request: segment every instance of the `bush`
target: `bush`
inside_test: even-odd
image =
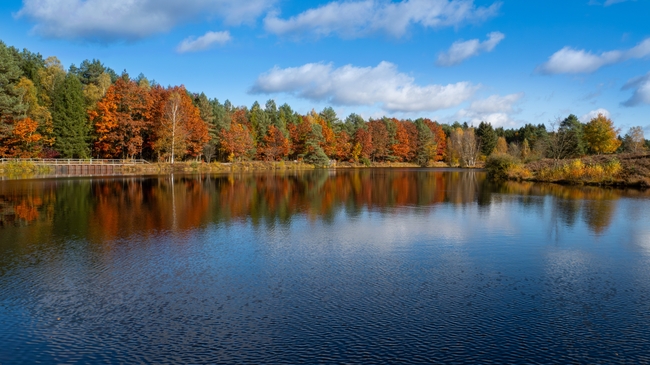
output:
[[[516,158],[510,155],[506,154],[494,154],[489,156],[486,162],[485,167],[488,173],[488,178],[495,180],[504,180],[508,179],[508,172],[511,167],[515,166],[518,162]]]

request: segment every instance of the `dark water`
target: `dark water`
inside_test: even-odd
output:
[[[408,170],[355,170],[279,174],[149,177],[15,181],[0,181],[0,364],[40,363],[75,364],[100,363],[346,364],[413,363],[650,363],[650,192],[511,183],[493,186],[481,172]]]

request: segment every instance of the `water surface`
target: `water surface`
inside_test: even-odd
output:
[[[498,185],[487,182],[482,171],[366,169],[289,173],[0,181],[0,364],[29,363],[212,363],[237,364],[354,363],[650,363],[650,193],[585,187],[509,183]]]

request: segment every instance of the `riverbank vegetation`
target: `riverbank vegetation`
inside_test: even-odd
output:
[[[491,156],[510,156],[513,167],[521,170],[499,175],[540,179],[544,176],[531,167],[521,168],[520,164],[550,158],[557,167],[560,160],[625,151],[640,153],[648,146],[640,127],[633,128],[622,138],[607,117],[601,115],[585,124],[572,115],[548,129],[545,125],[526,125],[517,129],[494,128],[490,123],[481,123],[476,127],[463,123],[443,124],[424,118],[401,120],[387,117],[367,120],[355,113],[341,119],[331,107],[301,115],[285,103],[278,107],[275,100],[268,100],[263,106],[256,101],[251,107],[233,105],[229,100],[209,99],[205,94],[189,92],[184,86],[162,86],[140,74],[134,78],[125,71],[120,75],[97,60],[85,60],[78,66],[72,65],[66,70],[56,57],[43,58],[40,54],[7,46],[0,41],[0,158],[91,158],[144,159],[153,163],[161,170],[188,168],[203,171],[226,169],[276,169],[282,166],[333,166],[342,167],[365,166],[437,166],[482,167]]]

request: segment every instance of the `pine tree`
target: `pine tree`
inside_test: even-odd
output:
[[[497,145],[497,141],[498,137],[491,124],[485,122],[481,122],[476,132],[477,137],[479,138],[480,144],[481,153],[486,156],[489,156],[495,149]]]
[[[55,144],[55,148],[63,157],[72,158],[85,158],[89,157],[89,152],[88,143],[90,139],[90,125],[87,117],[82,85],[78,78],[69,72],[61,84],[57,85],[54,91],[53,100],[54,105],[52,114],[53,120],[54,132],[56,139]]]

